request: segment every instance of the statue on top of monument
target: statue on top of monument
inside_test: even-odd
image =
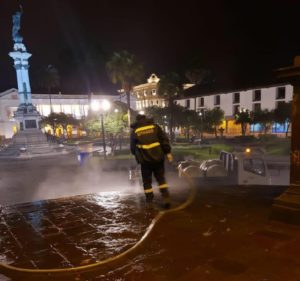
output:
[[[17,43],[22,43],[23,39],[23,38],[19,33],[19,32],[21,25],[21,16],[23,12],[22,6],[20,4],[20,11],[17,11],[13,16],[13,20],[12,37],[14,42]]]

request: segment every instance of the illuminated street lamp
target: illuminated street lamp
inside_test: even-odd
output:
[[[201,110],[199,113],[199,114],[201,122],[200,125],[200,138],[202,141],[203,137],[203,114]]]
[[[108,111],[110,109],[111,105],[111,103],[107,100],[103,100],[100,102],[97,100],[93,100],[91,103],[91,107],[92,111],[101,113],[100,114],[100,118],[102,134],[103,148],[104,157],[106,160],[106,142],[105,138],[104,121],[103,123],[104,116],[104,112]]]

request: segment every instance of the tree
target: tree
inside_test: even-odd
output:
[[[166,125],[167,120],[168,116],[168,108],[164,107],[152,106],[151,107],[145,108],[145,112],[147,116],[151,116],[155,121],[156,123],[164,128]]]
[[[79,125],[79,121],[70,114],[66,114],[62,112],[61,112],[56,115],[56,123],[60,125],[63,128],[64,134],[67,134],[67,126],[70,125],[74,126],[75,125]]]
[[[169,109],[169,125],[170,141],[173,142],[174,138],[173,130],[174,124],[174,102],[182,93],[183,88],[182,83],[180,76],[177,73],[173,72],[168,73],[168,74],[161,76],[160,80],[158,84],[158,96],[164,99],[167,103],[167,105]]]
[[[248,124],[252,121],[250,115],[250,113],[248,109],[243,109],[235,115],[235,123],[241,125],[242,136],[245,136],[247,128],[247,124]]]
[[[124,113],[119,111],[115,112],[111,112],[106,115],[104,120],[104,124],[105,130],[109,136],[112,154],[114,154],[116,146],[116,138],[119,137],[120,141],[120,150],[121,148],[121,138],[124,131],[124,129],[126,125],[126,121],[124,118]]]
[[[185,130],[185,136],[188,141],[190,138],[190,133],[192,129],[197,130],[199,126],[200,118],[198,114],[198,113],[193,110],[190,110],[181,106],[178,106],[178,109],[176,113],[175,118],[176,122],[175,123],[179,126],[184,128]]]
[[[267,109],[263,109],[265,110],[257,110],[254,112],[253,113],[253,117],[251,123],[256,124],[260,124],[265,135],[270,129],[271,129],[274,118],[274,112]]]
[[[79,123],[79,121],[72,116],[73,115],[62,113],[64,112],[57,113],[51,112],[47,117],[43,117],[42,120],[42,122],[43,126],[50,125],[55,135],[55,132],[57,128],[62,127],[65,135],[67,132],[67,126],[70,125],[78,125]]]
[[[279,103],[278,108],[274,110],[274,121],[280,124],[285,124],[287,123],[285,135],[286,133],[286,138],[287,138],[289,129],[291,123],[292,109],[292,103],[290,102],[288,103]]]
[[[137,59],[134,55],[124,50],[125,51],[115,52],[106,65],[107,70],[112,82],[115,84],[120,84],[125,93],[127,98],[128,114],[128,124],[130,125],[131,121],[130,112],[130,94],[132,91],[134,85],[141,82],[144,76],[143,66]]]
[[[204,118],[203,122],[205,126],[205,128],[204,129],[209,132],[214,132],[216,139],[218,136],[218,127],[222,124],[224,117],[224,111],[219,108],[214,108],[210,110],[206,110],[203,120]]]
[[[85,120],[83,125],[85,130],[89,136],[95,136],[100,132],[101,128],[101,126],[99,118],[89,116],[86,120]]]
[[[42,88],[46,89],[49,96],[50,106],[50,113],[52,113],[52,103],[51,98],[52,90],[60,86],[60,81],[58,71],[55,67],[51,65],[47,65],[46,67],[43,67],[39,74],[39,84]]]
[[[122,147],[122,142],[123,134],[127,125],[127,107],[121,102],[116,101],[113,106],[114,110],[107,112],[103,117],[104,124],[104,128],[105,132],[109,137],[112,150],[112,153],[114,153],[116,145],[116,138],[119,138],[120,150]],[[98,114],[93,112],[87,118],[84,123],[84,127],[88,134],[94,136],[98,134],[102,129],[100,119]]]
[[[48,125],[52,128],[53,134],[55,136],[56,129],[61,125],[58,123],[59,115],[58,113],[51,112],[48,116],[44,117],[42,117],[41,123],[44,127]]]

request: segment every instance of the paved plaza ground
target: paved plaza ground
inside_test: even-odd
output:
[[[84,165],[80,165],[75,154],[67,155],[21,160],[0,160],[0,205],[6,205],[29,202],[46,199],[61,198],[61,197],[99,192],[108,191],[128,191],[133,192],[139,191],[139,188],[130,186],[128,179],[128,171],[124,169],[115,174],[110,172],[106,173],[102,171],[102,165],[99,157],[92,157],[87,160]]]
[[[6,195],[1,193],[0,261],[30,268],[66,267],[87,264],[107,258],[123,251],[140,239],[151,221],[158,213],[160,205],[160,197],[156,196],[157,202],[154,209],[146,208],[139,185],[132,186],[128,183],[126,171],[104,172],[99,168],[99,163],[93,161],[90,166],[81,167],[71,158],[59,160],[59,167],[54,167],[51,163],[56,159],[32,161],[25,172],[23,162],[16,166],[14,179],[5,179],[14,192],[14,197],[2,198]],[[283,187],[211,187],[197,186],[197,194],[191,206],[182,211],[167,214],[158,222],[153,231],[131,259],[123,259],[112,268],[86,276],[75,276],[65,277],[60,280],[139,280],[152,281],[183,280],[278,281],[285,280],[300,281],[300,227],[276,221],[270,219],[272,200],[286,189]],[[175,172],[169,172],[168,176],[172,189],[173,207],[188,198],[188,186],[184,181],[177,179]],[[15,203],[54,198],[55,196],[64,198],[19,204]],[[11,280],[0,274],[0,280]],[[12,280],[31,280],[13,277]],[[23,192],[24,196],[15,201]],[[39,174],[32,179],[31,174]],[[11,169],[6,169],[5,174],[9,173]],[[71,195],[86,194],[79,196]]]

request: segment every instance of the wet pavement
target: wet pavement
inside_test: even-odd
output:
[[[124,258],[117,264],[100,273],[92,272],[87,275],[65,277],[60,280],[119,281],[165,281],[169,280],[186,281],[190,280],[221,281],[300,281],[300,227],[270,220],[272,200],[283,191],[285,187],[211,187],[197,186],[197,195],[191,206],[182,211],[166,214],[158,223],[142,245],[130,258]],[[138,185],[129,188],[126,175],[119,172],[101,173],[87,185],[97,182],[98,186],[97,192],[84,195],[70,196],[52,200],[48,199],[27,203],[2,206],[0,216],[0,262],[28,268],[65,268],[93,263],[115,255],[124,251],[133,245],[142,237],[150,223],[160,209],[160,197],[156,196],[155,209],[150,209],[146,207],[141,189]],[[168,173],[174,207],[188,197],[188,190],[185,182],[178,179],[175,173]],[[78,172],[72,180],[73,184],[77,180],[83,185],[86,176],[98,170],[78,168],[75,164],[65,170],[66,182],[72,175],[72,170]],[[119,185],[125,184],[126,188],[106,191],[104,180],[101,184],[101,179],[116,179]],[[0,280],[33,280],[30,278],[9,278],[0,274]],[[43,179],[39,174],[40,180],[32,184],[37,187]],[[54,189],[58,190],[60,186],[58,182]],[[49,280],[45,277],[37,280]],[[85,192],[83,187],[79,192]]]
[[[105,192],[101,194],[96,194],[29,203],[1,208],[0,233],[0,262],[7,263],[18,267],[29,268],[59,268],[79,266],[96,262],[121,252],[133,245],[144,232],[154,215],[154,212],[140,212],[145,200],[139,196],[120,195],[116,192]]]
[[[268,188],[198,187],[198,193],[192,205],[183,211],[165,215],[133,258],[123,260],[121,264],[107,270],[104,274],[92,273],[87,276],[74,276],[60,280],[97,280],[101,281],[152,280],[164,281],[171,280],[201,280],[210,281],[220,280],[267,281],[300,281],[300,227],[270,220],[272,198],[282,192],[284,188]],[[1,261],[29,268],[67,267],[87,264],[110,257],[127,249],[140,239],[152,219],[157,213],[159,209],[146,209],[142,195],[112,193],[94,194],[11,206],[2,208],[0,230],[1,234],[0,253]],[[11,279],[15,280],[31,280],[29,279]],[[4,277],[0,280],[11,280]],[[180,196],[176,193],[175,198]]]

